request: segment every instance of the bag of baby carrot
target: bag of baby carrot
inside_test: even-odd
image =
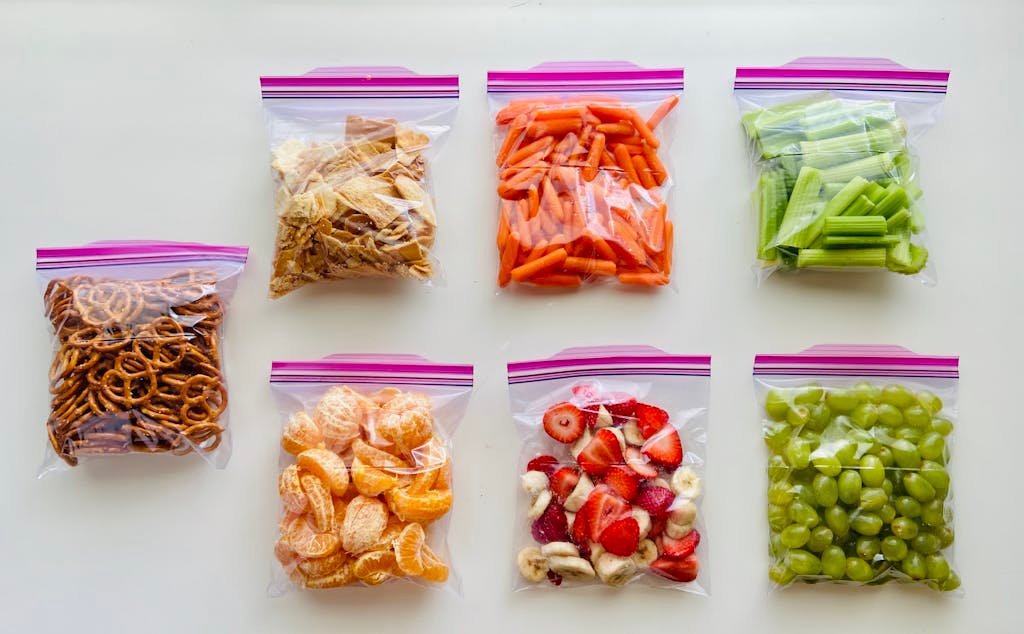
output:
[[[673,225],[668,216],[667,195],[672,183],[668,155],[673,131],[674,115],[683,87],[684,69],[645,69],[627,62],[544,63],[524,71],[489,71],[488,80],[489,100],[495,123],[495,145],[498,180],[499,217],[496,242],[499,256],[498,285],[504,287],[512,283],[551,287],[579,287],[584,281],[613,280],[629,285],[658,286],[669,284],[672,260]]]
[[[914,143],[937,121],[947,88],[948,70],[912,70],[883,58],[799,58],[780,67],[742,67],[736,69],[735,92],[757,179],[753,200],[758,220],[755,269],[759,282],[776,270],[824,269],[828,270],[873,269],[913,276],[934,285],[935,277],[928,249]]]

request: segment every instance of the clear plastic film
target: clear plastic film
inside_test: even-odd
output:
[[[777,589],[799,582],[879,585],[891,582],[918,583],[943,592],[962,593],[954,557],[953,497],[950,467],[957,416],[958,358],[922,356],[896,346],[817,346],[796,355],[758,355],[755,360],[754,381],[765,443],[769,449],[767,503],[771,587]]]
[[[317,361],[281,361],[273,363],[271,381],[283,423],[278,484],[282,513],[274,547],[275,560],[268,592],[275,597],[295,588],[322,590],[347,586],[376,586],[398,579],[461,593],[459,577],[452,570],[447,538],[450,509],[453,505],[451,439],[463,415],[473,385],[473,366],[436,364],[414,355],[333,355]]]
[[[311,282],[364,277],[413,279],[426,282],[440,277],[433,249],[438,220],[430,174],[442,144],[451,127],[459,101],[458,76],[425,76],[397,67],[327,67],[294,77],[261,76],[261,86],[272,157],[277,225],[270,295],[277,298]]]
[[[777,68],[737,68],[735,90],[756,179],[752,200],[757,219],[756,272],[759,283],[778,270],[882,270],[917,277],[929,285],[937,281],[928,246],[922,188],[919,181],[916,141],[937,122],[948,83],[949,72],[910,70],[889,60],[869,58],[801,58]]]
[[[49,443],[39,475],[75,466],[90,457],[134,453],[168,453],[179,455],[194,453],[218,467],[225,466],[231,454],[226,414],[228,395],[224,373],[222,328],[226,309],[246,260],[248,248],[156,241],[105,241],[74,247],[37,249],[36,268],[42,289],[44,310],[53,335],[53,358],[49,373],[50,410],[46,423]]]
[[[649,346],[570,348],[549,359],[508,364],[511,409],[521,442],[516,474],[518,494],[515,516],[514,588],[518,590],[595,585],[619,586],[637,584],[669,588],[703,595],[708,593],[708,546],[705,519],[701,511],[706,461],[710,358],[670,355]]]
[[[499,219],[496,240],[499,264],[498,283],[502,288],[512,283],[557,288],[575,288],[585,282],[612,280],[631,285],[654,287],[670,284],[674,230],[667,198],[673,182],[669,152],[674,133],[675,112],[683,87],[683,69],[645,69],[626,62],[545,63],[526,71],[490,71],[488,81],[498,176]]]

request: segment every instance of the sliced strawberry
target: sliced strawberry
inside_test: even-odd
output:
[[[587,528],[588,536],[591,541],[599,541],[604,530],[613,523],[626,517],[630,517],[631,508],[629,504],[617,496],[611,488],[602,484],[593,490],[577,516],[577,521],[582,513],[585,517]]]
[[[604,478],[604,483],[611,487],[619,496],[628,501],[632,501],[637,492],[640,482],[639,476],[631,469],[623,465],[612,465],[606,472]]]
[[[552,570],[547,570],[547,576],[548,580],[555,586],[560,586],[563,580],[563,576],[557,573]]]
[[[614,522],[603,531],[600,537],[600,543],[607,551],[615,555],[626,557],[632,555],[636,550],[639,544],[639,525],[636,519],[631,516]]]
[[[683,455],[683,448],[678,433],[673,426],[668,425],[647,440],[640,450],[653,461],[669,468],[675,468],[681,464]]]
[[[636,399],[629,394],[621,393],[611,393],[604,396],[602,403],[613,417],[613,423],[617,426],[624,424],[626,420],[634,416],[637,403]]]
[[[596,427],[600,405],[591,404],[580,405],[580,409],[584,420],[588,428],[592,429]]]
[[[568,444],[577,440],[583,433],[586,427],[581,411],[574,404],[563,402],[553,406],[546,411],[543,417],[543,426],[548,435],[560,442]]]
[[[544,473],[549,477],[557,471],[559,462],[555,457],[548,455],[538,455],[527,463],[527,471],[539,471]]]
[[[657,517],[651,516],[651,528],[649,529],[648,536],[649,539],[655,539],[663,533],[667,523],[667,517]]]
[[[675,498],[675,494],[670,490],[664,487],[658,486],[644,486],[639,492],[635,500],[635,504],[649,513],[653,517],[663,517],[668,515],[671,506]]]
[[[652,572],[668,579],[679,582],[688,582],[696,579],[700,568],[699,561],[696,555],[691,554],[690,556],[681,559],[665,557],[660,557],[654,561],[649,566]]]
[[[580,453],[577,457],[578,462],[581,468],[590,475],[599,476],[604,474],[610,466],[617,464],[625,464],[620,443],[617,436],[608,429],[599,429],[591,441]]]
[[[577,469],[570,467],[562,467],[553,473],[549,479],[549,485],[552,493],[556,500],[563,504],[579,483],[580,475]]]
[[[664,556],[681,559],[687,557],[692,554],[700,543],[701,536],[699,532],[694,529],[681,538],[675,539],[667,535],[661,537],[662,552]]]
[[[559,541],[566,541],[568,537],[568,526],[567,517],[561,504],[552,500],[539,518],[532,523],[531,530],[532,535],[536,541],[542,544]]]
[[[643,479],[653,479],[657,477],[659,473],[656,467],[649,463],[639,448],[633,447],[627,447],[625,454],[625,461],[627,465]]]
[[[576,400],[581,403],[590,403],[599,401],[601,393],[597,385],[590,383],[583,384],[578,384],[572,387],[572,392],[575,399]]]
[[[590,535],[590,513],[593,509],[593,505],[584,504],[575,515],[573,524],[570,530],[570,539],[582,551],[585,546],[589,551]]]
[[[669,420],[669,414],[664,410],[654,406],[643,403],[636,403],[635,408],[635,415],[642,437],[647,439],[666,426]]]

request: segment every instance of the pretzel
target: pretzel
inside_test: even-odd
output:
[[[211,452],[220,445],[224,431],[219,421],[229,402],[221,368],[219,328],[223,320],[224,305],[216,290],[217,277],[212,272],[189,269],[154,280],[118,280],[79,275],[49,281],[44,293],[44,306],[56,338],[56,348],[49,372],[51,411],[46,426],[52,448],[68,465],[75,466],[82,455],[170,452],[180,456],[196,450]]]

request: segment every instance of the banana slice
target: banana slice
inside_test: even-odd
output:
[[[637,573],[637,567],[632,557],[622,557],[607,552],[598,557],[595,567],[597,576],[607,585],[616,586],[622,585],[631,579]]]
[[[573,544],[569,542],[551,542],[541,546],[540,551],[546,557],[560,556],[571,557],[579,557],[580,554],[578,548]]]
[[[627,443],[634,446],[640,446],[644,444],[645,440],[641,433],[637,422],[633,420],[629,420],[621,428],[624,436]]]
[[[578,460],[579,455],[590,443],[593,439],[593,436],[589,429],[585,429],[583,435],[575,442],[571,448],[571,455]]]
[[[576,486],[572,492],[567,498],[564,504],[565,510],[576,513],[586,501],[590,494],[594,488],[594,484],[585,473],[581,473],[580,478]]]
[[[668,520],[664,529],[666,534],[673,539],[680,539],[690,533],[693,529],[694,525],[691,523],[679,524]]]
[[[619,441],[621,451],[624,453],[627,447],[627,443],[623,433],[621,429],[613,427],[606,428],[615,435]]]
[[[609,411],[602,405],[599,408],[595,424],[596,428],[612,427],[613,423],[613,418]]]
[[[550,491],[544,490],[537,496],[528,511],[527,515],[529,519],[537,519],[542,515],[552,499],[552,495]]]
[[[537,496],[543,491],[547,489],[549,484],[548,477],[545,473],[538,471],[527,471],[521,478],[523,489],[532,496]]]
[[[633,507],[631,510],[631,515],[638,523],[640,531],[640,539],[643,540],[648,534],[652,525],[651,519],[649,513],[643,509],[638,507]]]
[[[597,562],[600,557],[606,552],[603,546],[596,542],[590,542],[590,558],[591,562]]]
[[[659,477],[650,482],[652,485],[657,486],[671,490],[671,486],[669,482],[663,478]]]
[[[692,499],[699,497],[702,491],[702,483],[701,479],[695,471],[689,467],[681,466],[673,474],[671,480],[671,490],[681,497]]]
[[[578,556],[553,556],[546,559],[551,570],[568,579],[589,579],[594,577],[595,573],[594,569],[590,563],[584,559]]]
[[[685,500],[674,505],[670,512],[669,521],[678,524],[692,524],[696,518],[698,510],[696,504],[689,500]]]
[[[549,568],[546,557],[542,554],[540,549],[535,547],[526,547],[519,552],[517,556],[517,564],[520,572],[523,577],[532,583],[539,583],[545,579]]]
[[[651,539],[643,539],[638,546],[637,550],[632,557],[637,566],[647,566],[659,557],[658,553],[657,546]]]

